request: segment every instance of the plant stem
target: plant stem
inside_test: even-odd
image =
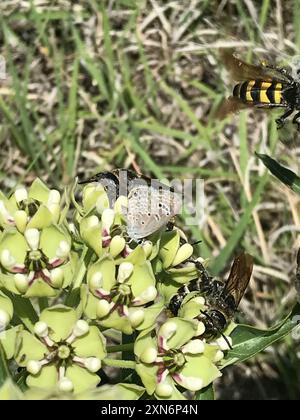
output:
[[[103,360],[103,364],[107,366],[116,367],[123,369],[135,369],[136,364],[134,361],[122,360],[110,359],[106,358]]]
[[[134,343],[130,343],[126,344],[122,344],[120,345],[108,346],[107,348],[107,352],[110,353],[122,352],[127,351],[132,351],[134,346]]]

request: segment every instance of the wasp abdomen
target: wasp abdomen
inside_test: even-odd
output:
[[[246,102],[250,102],[256,104],[272,104],[279,105],[283,103],[283,97],[282,93],[283,89],[282,83],[275,81],[249,80],[242,83],[237,84],[234,88],[233,92],[233,96],[238,98]]]

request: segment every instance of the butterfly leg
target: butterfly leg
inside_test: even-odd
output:
[[[294,123],[292,124],[297,124],[297,130],[300,131],[300,121],[298,121],[298,120],[300,116],[300,112],[298,112],[293,118],[292,122]]]
[[[279,129],[283,128],[284,124],[285,124],[285,120],[292,114],[294,110],[293,108],[289,108],[282,116],[277,119],[276,118],[277,129]]]

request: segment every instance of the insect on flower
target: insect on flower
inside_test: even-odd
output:
[[[152,180],[145,176],[139,175],[129,170],[122,169],[118,169],[110,172],[102,172],[84,181],[79,182],[79,184],[94,183],[100,183],[106,191],[112,208],[118,196],[122,195],[126,196],[128,200],[128,206],[124,210],[125,217],[127,224],[127,233],[130,238],[138,241],[148,236],[165,227],[175,215],[179,214],[181,206],[181,198],[179,194],[174,191],[174,189],[156,180]]]
[[[169,309],[176,317],[186,296],[192,292],[199,292],[205,299],[206,310],[201,312],[198,318],[204,323],[205,327],[204,337],[211,338],[221,334],[225,330],[235,313],[249,283],[252,274],[253,266],[253,258],[248,254],[242,252],[234,261],[228,278],[226,282],[222,282],[211,277],[199,261],[195,261],[196,266],[199,271],[200,275],[198,279],[194,280],[183,286],[178,290],[177,294],[172,297],[169,304]]]

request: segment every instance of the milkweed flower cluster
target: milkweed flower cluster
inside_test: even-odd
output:
[[[0,349],[9,365],[16,366],[25,386],[22,391],[9,379],[0,389],[0,399],[45,399],[58,398],[79,399],[139,399],[143,394],[160,399],[183,399],[206,387],[221,375],[220,364],[227,349],[218,340],[205,338],[205,325],[198,316],[205,308],[204,297],[192,296],[199,303],[191,309],[191,299],[186,302],[185,310],[180,311],[181,317],[172,317],[167,309],[170,299],[182,285],[198,277],[199,273],[192,259],[194,252],[193,246],[183,240],[178,229],[159,231],[139,243],[132,241],[126,233],[126,223],[122,210],[127,204],[126,197],[119,197],[111,209],[107,194],[101,185],[88,184],[82,191],[82,200],[76,201],[72,192],[68,200],[64,200],[58,191],[49,189],[37,178],[28,190],[20,186],[8,198],[0,192]],[[112,385],[107,379],[107,373],[123,368],[135,370],[140,379],[139,383],[119,383]],[[135,356],[125,361],[118,356],[125,349]],[[126,344],[121,341],[127,335]]]

